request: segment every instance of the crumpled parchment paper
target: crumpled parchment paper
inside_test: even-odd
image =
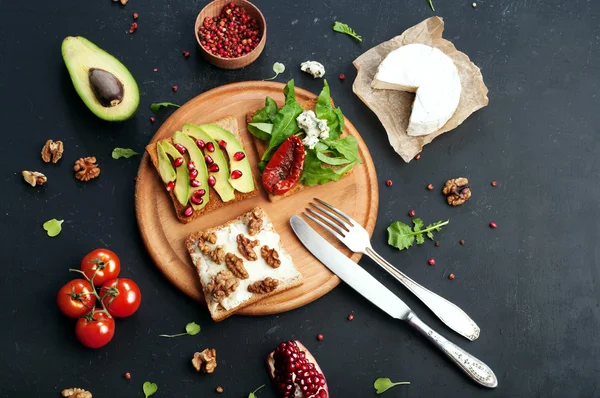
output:
[[[357,58],[353,63],[359,72],[353,84],[353,91],[377,116],[385,128],[391,145],[406,163],[411,161],[416,155],[422,151],[423,146],[429,143],[438,136],[455,128],[474,112],[488,104],[488,90],[484,83],[480,69],[471,61],[467,55],[457,50],[451,42],[442,38],[444,27],[443,19],[439,17],[431,17],[405,31],[400,35],[369,50]],[[406,133],[414,99],[414,93],[391,90],[377,90],[370,87],[380,62],[392,51],[406,44],[419,43],[438,48],[452,59],[457,67],[461,82],[462,90],[459,104],[455,113],[442,128],[428,135],[415,137],[411,136]]]

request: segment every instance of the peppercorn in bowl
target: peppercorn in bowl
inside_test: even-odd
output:
[[[198,16],[195,25],[195,36],[202,55],[208,62],[220,68],[227,69],[237,69],[245,67],[255,61],[263,51],[266,41],[266,22],[264,16],[256,6],[245,0],[215,0],[204,7]]]

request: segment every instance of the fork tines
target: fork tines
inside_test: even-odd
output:
[[[311,202],[310,205],[318,211],[316,211],[311,208],[306,208],[304,215],[334,235],[340,237],[346,237],[345,232],[349,232],[349,229],[357,223],[342,211],[317,198],[313,199],[324,206],[321,206]]]

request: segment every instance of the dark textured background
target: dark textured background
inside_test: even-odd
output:
[[[599,81],[600,3],[590,0],[483,0],[473,9],[470,1],[435,1],[438,13],[432,13],[425,1],[256,1],[268,19],[268,44],[259,60],[243,71],[221,71],[206,64],[199,56],[193,34],[193,22],[206,1],[173,0],[151,1],[131,0],[125,8],[108,1],[0,1],[0,111],[2,146],[1,228],[0,389],[1,397],[55,397],[64,388],[77,386],[91,390],[95,397],[142,397],[141,384],[148,379],[160,386],[156,397],[210,397],[218,384],[224,386],[226,397],[244,397],[258,386],[269,383],[263,359],[280,340],[301,338],[320,361],[334,397],[374,397],[372,383],[378,376],[413,382],[386,392],[386,397],[599,397],[600,345],[598,196],[600,99],[596,94]],[[318,92],[323,83],[299,72],[299,63],[309,58],[324,62],[334,98],[362,134],[373,155],[381,184],[379,217],[373,238],[375,248],[409,275],[464,308],[481,325],[482,336],[473,344],[452,333],[395,281],[366,259],[361,264],[414,308],[426,322],[489,364],[499,377],[499,387],[491,392],[475,386],[423,339],[405,325],[390,319],[345,285],[308,306],[282,315],[257,318],[235,317],[214,325],[206,311],[173,288],[152,264],[138,234],[133,205],[134,179],[140,158],[113,160],[109,154],[117,146],[142,150],[168,112],[161,113],[155,125],[149,124],[149,103],[165,100],[182,103],[202,92],[226,83],[269,77],[275,60],[288,66],[278,82],[294,77],[298,86]],[[350,91],[355,72],[350,62],[362,52],[434,14],[446,20],[445,36],[480,66],[489,89],[490,105],[425,148],[420,161],[405,164],[393,151],[377,118]],[[99,246],[108,246],[120,255],[124,274],[140,283],[144,304],[132,318],[118,321],[116,337],[106,348],[87,351],[74,339],[73,322],[60,316],[54,302],[57,289],[72,277],[66,270],[77,265],[84,253]],[[84,35],[126,63],[140,86],[141,105],[135,117],[124,123],[105,123],[92,115],[75,93],[60,55],[60,43],[68,35]],[[385,229],[391,221],[408,219],[406,212],[413,207],[426,222],[450,217],[451,223],[438,237],[442,244],[437,249],[430,243],[400,253],[387,246]],[[468,175],[474,189],[473,200],[459,208],[448,207],[439,192],[424,189],[428,182],[440,187],[447,178]],[[74,179],[70,168],[77,157],[96,154],[103,172],[100,178],[84,185]],[[195,374],[189,362],[192,352],[209,346],[217,348],[219,364],[213,376]],[[38,152],[48,138],[65,141],[65,156],[58,165],[43,165]],[[38,190],[24,184],[19,173],[24,169],[42,170],[49,178],[48,185]],[[202,332],[193,338],[161,339],[157,334],[177,332],[193,319],[202,325]],[[363,44],[330,30],[335,18],[349,24],[365,37]],[[40,225],[50,218],[66,219],[61,236],[50,239]],[[140,13],[139,30],[133,35],[126,34],[133,12]],[[268,385],[258,397],[274,397]],[[189,60],[181,57],[181,49],[193,52]],[[389,177],[395,182],[391,189],[382,184]],[[426,265],[430,256],[436,257],[436,267]],[[495,231],[487,226],[491,220],[500,225]],[[350,311],[356,315],[353,323],[345,320]],[[325,334],[324,342],[316,342],[318,332]],[[346,73],[346,82],[337,80],[338,73]],[[124,381],[123,372],[131,372],[132,380]],[[455,272],[454,282],[443,276]]]

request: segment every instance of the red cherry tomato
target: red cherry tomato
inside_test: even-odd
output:
[[[82,260],[81,265],[81,269],[86,275],[90,279],[94,278],[93,282],[95,286],[101,286],[108,280],[116,278],[120,271],[120,261],[117,255],[113,252],[107,249],[96,249],[85,256]]]
[[[100,296],[109,313],[113,316],[118,317],[127,317],[136,312],[140,305],[141,301],[141,293],[137,284],[130,279],[124,278],[118,278],[105,282],[100,291]]]
[[[115,329],[115,323],[114,318],[108,316],[103,312],[98,312],[78,319],[75,329],[77,339],[85,346],[91,348],[99,348],[104,346],[110,342],[114,335]]]
[[[91,311],[95,307],[96,301],[96,297],[93,293],[93,287],[89,282],[83,279],[75,279],[64,285],[59,291],[57,295],[57,303],[61,312],[67,316],[73,318],[77,318],[83,316]]]

